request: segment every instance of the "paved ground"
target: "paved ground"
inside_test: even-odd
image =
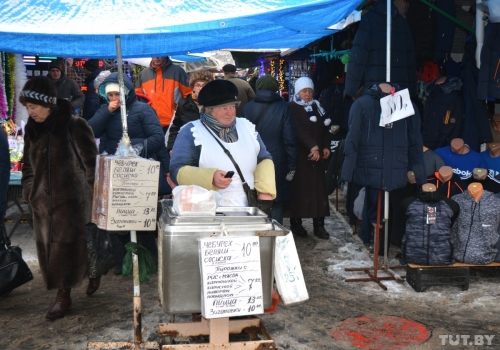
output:
[[[401,349],[500,349],[500,330],[498,318],[500,311],[500,274],[498,269],[472,269],[469,289],[465,291],[453,286],[431,287],[427,292],[417,293],[405,282],[399,283],[394,281],[384,282],[388,288],[386,292],[373,282],[346,283],[345,278],[366,277],[363,272],[345,272],[346,267],[373,266],[370,258],[364,247],[340,214],[333,210],[326,222],[331,238],[327,241],[317,239],[311,234],[306,238],[297,238],[296,243],[310,297],[307,302],[289,307],[279,306],[275,313],[260,316],[279,349]],[[13,244],[21,246],[35,276],[33,281],[15,290],[10,296],[0,299],[0,349],[85,349],[88,341],[129,341],[133,339],[132,300],[132,278],[109,274],[103,277],[101,289],[92,297],[85,296],[86,283],[72,292],[73,308],[64,319],[53,322],[47,321],[44,316],[55,296],[55,292],[44,289],[37,263],[32,233],[28,224],[21,224],[12,238]],[[153,276],[150,281],[141,285],[143,312],[144,340],[158,341],[157,324],[170,322],[171,316],[163,312],[158,300],[157,277]],[[476,335],[494,335],[490,346],[474,344]],[[7,217],[14,220],[18,214],[12,207]],[[312,233],[312,221],[305,222],[307,230]],[[418,338],[423,344],[405,346]],[[189,320],[190,316],[180,316],[177,321]],[[458,345],[450,345],[457,339],[456,335],[460,336]],[[397,261],[391,258],[390,266],[397,265]],[[398,251],[391,249],[390,258]],[[7,230],[11,229],[13,223],[7,223]],[[445,335],[453,335],[450,342]],[[395,344],[394,337],[401,341]],[[397,270],[403,275],[405,270]]]

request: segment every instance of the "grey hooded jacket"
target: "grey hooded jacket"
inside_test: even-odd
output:
[[[500,223],[500,199],[496,198],[493,193],[485,190],[477,203],[466,191],[451,198],[460,205],[460,213],[458,218],[453,227],[452,238],[452,242],[454,250],[454,258],[458,261],[473,264],[489,264],[494,260],[498,250],[495,246],[499,238],[499,234],[497,230]]]

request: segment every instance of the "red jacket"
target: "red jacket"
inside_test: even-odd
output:
[[[188,77],[185,71],[179,66],[173,64],[169,57],[164,64],[158,68],[151,65],[140,73],[135,85],[135,92],[147,95],[151,100],[151,107],[156,111],[162,127],[170,125],[176,106],[180,99],[189,95],[192,91],[188,83]]]

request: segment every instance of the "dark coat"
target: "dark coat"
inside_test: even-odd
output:
[[[92,131],[85,120],[71,115],[71,106],[68,101],[57,99],[58,108],[54,110],[44,123],[36,123],[31,117],[28,121],[25,131],[24,164],[22,174],[23,198],[29,202],[33,213],[34,231],[40,269],[47,289],[58,289],[78,287],[85,275],[87,263],[87,246],[85,225],[91,221],[92,197],[97,149]]]
[[[275,169],[275,174],[277,194],[275,201],[278,202],[290,201],[292,197],[292,190],[291,181],[286,181],[286,175],[291,170],[296,170],[297,166],[297,139],[295,127],[292,115],[289,106],[277,93],[267,90],[258,90],[256,94],[255,99],[246,104],[243,109],[242,116],[254,124],[264,108],[268,108],[256,126],[256,129],[259,133],[265,145],[267,150],[271,153]]]
[[[249,83],[245,80],[238,78],[235,73],[225,73],[224,81],[225,79],[233,83],[237,87],[238,91],[238,100],[240,101],[240,105],[236,107],[236,116],[240,116],[244,106],[255,97],[255,93]]]
[[[57,97],[63,99],[69,100],[74,110],[81,108],[84,104],[85,96],[76,82],[69,78],[68,79],[62,69],[60,79],[54,83],[56,87],[58,95]],[[52,80],[49,74],[47,77]]]
[[[4,223],[3,222],[7,204],[7,196],[10,177],[10,158],[8,142],[6,133],[2,130],[0,130],[0,219],[2,222],[0,225]]]
[[[373,4],[369,12],[363,16],[354,40],[350,55],[345,82],[345,93],[350,96],[356,96],[359,88],[364,84],[366,90],[374,84],[386,81],[386,17],[387,1],[378,1]],[[398,12],[395,6],[391,5],[392,22],[391,39],[391,81],[403,88],[408,88],[411,96],[417,96],[416,83],[416,73],[414,43],[407,22]]]
[[[313,109],[318,121],[314,122],[310,121],[309,116],[305,110],[304,107],[294,102],[290,102],[289,105],[293,116],[297,134],[298,146],[298,162],[297,169],[292,182],[292,194],[291,217],[306,218],[318,218],[330,216],[325,173],[325,167],[323,161],[316,162],[308,160],[308,156],[314,146],[318,146],[321,154],[324,148],[330,149],[330,141],[331,137],[327,127],[322,123],[322,119],[317,110],[316,106],[313,103]]]
[[[90,120],[101,106],[101,99],[95,91],[94,82],[95,79],[103,69],[97,69],[85,78],[84,82],[87,89],[83,106],[83,110],[82,117],[87,120]]]
[[[200,113],[198,105],[195,102],[192,97],[192,95],[188,95],[186,98],[182,98],[179,102],[173,122],[171,124],[169,132],[169,136],[167,144],[167,151],[172,150],[179,131],[182,126],[192,121],[200,119]]]
[[[422,136],[424,145],[432,150],[449,145],[452,139],[462,137],[464,119],[465,113],[463,99],[461,89],[463,84],[459,78],[451,77],[441,84],[431,83],[425,87],[425,92],[427,97],[422,122]]]
[[[144,144],[147,139],[147,147],[148,157],[155,155],[157,159],[161,162],[164,169],[168,172],[169,166],[168,155],[165,145],[165,138],[159,120],[154,111],[148,104],[137,101],[135,92],[131,81],[125,77],[124,84],[129,90],[126,100],[127,120],[128,133],[132,145]],[[121,117],[121,111],[119,107],[114,113],[110,113],[108,109],[108,104],[104,104],[88,122],[94,132],[96,139],[104,135],[106,144],[105,151],[109,154],[115,154],[117,146],[123,135],[123,131]],[[118,83],[118,73],[111,73],[99,87],[99,94],[107,99],[105,92],[105,86],[109,83]]]
[[[481,66],[479,70],[478,97],[481,100],[486,100],[488,96],[491,98],[500,99],[500,38],[500,23],[490,23],[485,27],[484,42],[481,52]]]
[[[392,124],[392,128],[384,128],[379,126],[381,110],[380,99],[387,95],[380,91],[379,85],[375,85],[363,96],[356,100],[350,111],[349,122],[350,126],[345,143],[345,158],[342,168],[341,180],[354,183],[365,187],[387,191],[403,188],[407,185],[407,171],[412,170],[415,174],[417,184],[424,184],[426,180],[425,169],[423,162],[423,148],[420,130],[420,118],[417,107],[413,105],[415,115],[397,121]]]
[[[453,250],[451,242],[451,227],[458,216],[460,211],[459,205],[454,201],[434,192],[424,192],[414,196],[409,197],[400,204],[405,209],[406,217],[406,230],[402,242],[402,262],[423,265],[448,265],[454,263],[453,254]],[[428,207],[435,207],[436,221],[434,224],[427,224]]]

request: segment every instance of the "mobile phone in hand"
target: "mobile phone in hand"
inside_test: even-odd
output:
[[[228,171],[224,176],[224,178],[232,178],[234,174],[234,171]]]

